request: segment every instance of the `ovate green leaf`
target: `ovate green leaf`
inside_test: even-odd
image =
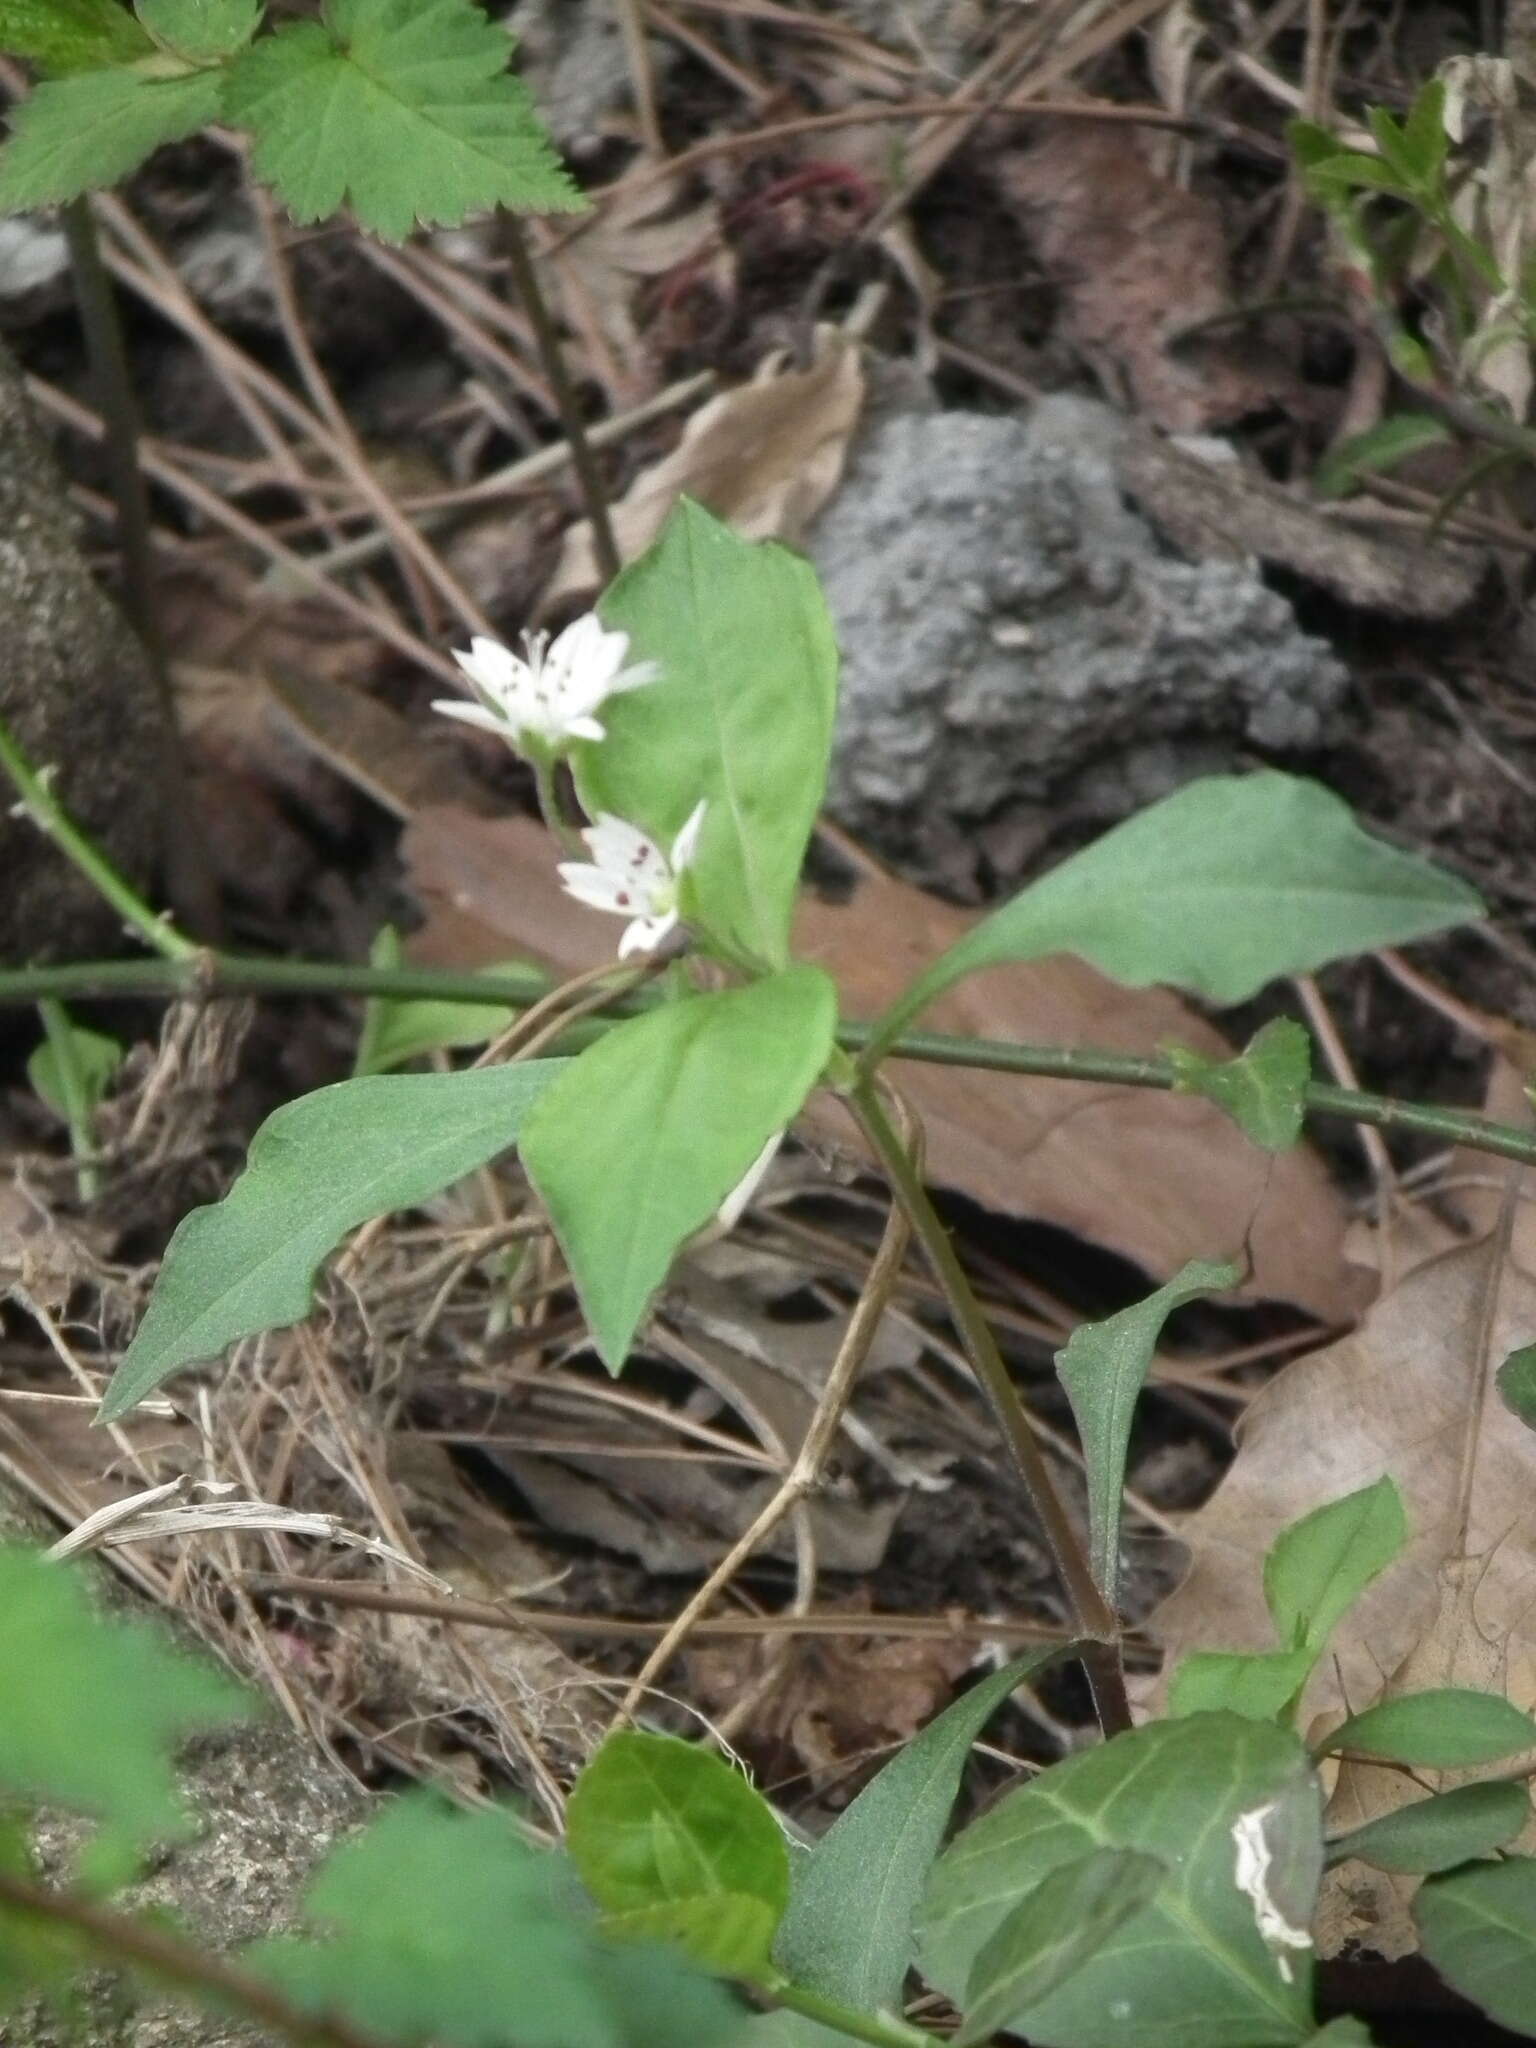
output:
[[[1009,1915],[1050,1873],[1100,1848],[1135,1850],[1168,1863],[1171,1874],[1157,1896],[1028,2014],[1027,2034],[1034,2048],[1184,2048],[1274,2048],[1303,2041],[1311,2031],[1311,1955],[1293,1942],[1310,1923],[1322,1861],[1321,1795],[1304,1750],[1288,1730],[1226,1714],[1210,1714],[1145,1726],[1065,1761],[1010,1794],[962,1833],[934,1870],[919,1935],[921,1968],[952,2001],[963,2002],[977,1959]],[[1268,1854],[1262,1887],[1239,1888],[1238,1877],[1254,1861],[1246,1843]]]
[[[1088,1477],[1091,1559],[1095,1578],[1108,1604],[1114,1606],[1118,1582],[1121,1497],[1134,1410],[1166,1318],[1178,1307],[1195,1298],[1235,1286],[1241,1275],[1235,1265],[1191,1261],[1175,1278],[1145,1300],[1105,1320],[1079,1327],[1056,1357],[1057,1374],[1070,1401],[1082,1444]]]
[[[1026,1678],[1065,1653],[1055,1647],[1026,1655],[974,1685],[896,1754],[791,1870],[791,1896],[775,1949],[776,1962],[794,1982],[867,2012],[898,2008],[903,1984],[912,1961],[914,1919],[928,1873],[941,1844],[969,1753],[985,1722]]]
[[[174,53],[196,63],[228,58],[251,41],[260,25],[265,0],[137,0],[138,17],[156,41]]]
[[[667,846],[702,797],[707,806],[698,853],[689,871],[684,906],[702,929],[739,956],[782,965],[803,858],[823,795],[835,708],[838,651],[816,574],[805,560],[774,542],[746,542],[697,504],[683,500],[655,545],[620,576],[601,603],[604,622],[629,634],[635,656],[660,662],[661,679],[604,705],[605,742],[580,749],[578,779],[585,805],[626,818]]]
[[[1428,1879],[1415,1896],[1412,1909],[1425,1956],[1446,1982],[1502,2026],[1528,2038],[1536,2027],[1536,1859],[1512,1856],[1499,1863],[1471,1865]]]
[[[143,1321],[108,1388],[98,1419],[108,1421],[123,1415],[181,1367],[216,1355],[243,1337],[301,1320],[310,1311],[315,1270],[348,1233],[366,1220],[424,1201],[514,1145],[529,1108],[569,1062],[537,1061],[462,1073],[371,1077],[338,1083],[286,1105],[266,1120],[252,1141],[247,1167],[222,1202],[191,1211],[175,1232]]]
[[[1497,1389],[1505,1407],[1529,1428],[1536,1429],[1536,1345],[1529,1345],[1511,1352],[1499,1367],[1496,1376]]]
[[[1536,1722],[1503,1697],[1450,1686],[1427,1690],[1384,1702],[1349,1719],[1318,1745],[1319,1753],[1342,1752],[1431,1769],[1469,1768],[1502,1760],[1536,1748]]]
[[[519,210],[574,210],[586,203],[560,163],[523,82],[507,73],[510,39],[472,0],[325,0],[321,21],[291,21],[242,52],[230,70],[225,105],[226,117],[252,130],[254,166],[300,223],[326,218],[349,200],[360,222],[388,239],[401,240],[419,223],[459,223],[469,214],[502,205]]]
[[[53,76],[129,63],[153,52],[153,45],[134,17],[118,0],[0,0],[0,51],[27,60]]]
[[[1397,1558],[1407,1540],[1408,1528],[1401,1495],[1393,1479],[1385,1476],[1370,1486],[1321,1507],[1283,1529],[1270,1549],[1264,1568],[1264,1595],[1282,1645],[1320,1655],[1338,1622],[1374,1579]]]
[[[543,1096],[521,1137],[522,1157],[565,1251],[598,1348],[612,1370],[620,1370],[651,1298],[684,1240],[708,1222],[759,1156],[768,1140],[792,1121],[828,1061],[836,1020],[836,992],[826,975],[807,965],[743,987],[684,998],[616,1026],[582,1054]]]
[[[1414,1874],[1445,1870],[1490,1854],[1517,1838],[1532,1816],[1529,1795],[1521,1784],[1482,1782],[1457,1787],[1393,1810],[1327,1843],[1327,1857],[1330,1867],[1356,1857],[1386,1872]]]
[[[1316,1661],[1314,1652],[1306,1649],[1263,1653],[1191,1652],[1180,1662],[1169,1681],[1167,1711],[1171,1716],[1223,1710],[1259,1720],[1280,1720],[1289,1714]]]
[[[1198,1094],[1223,1108],[1254,1143],[1275,1153],[1289,1149],[1300,1137],[1311,1066],[1310,1040],[1304,1028],[1292,1019],[1278,1018],[1263,1026],[1238,1057],[1220,1062],[1173,1044],[1164,1049],[1176,1073],[1176,1092]]]
[[[1440,931],[1483,915],[1483,904],[1466,884],[1362,831],[1341,799],[1315,783],[1268,770],[1249,775],[1203,777],[1143,811],[1063,863],[987,918],[939,959],[881,1021],[876,1043],[886,1047],[944,988],[980,969],[1057,952],[1076,952],[1112,978],[1136,987],[1165,981],[1224,1005],[1244,1001],[1277,976],[1309,971],[1331,960]]]
[[[14,112],[10,139],[0,153],[0,211],[13,212],[60,204],[121,181],[159,146],[194,134],[215,118],[219,110],[220,76],[206,70],[172,78],[149,77],[134,69],[110,68],[47,81],[37,86]]]

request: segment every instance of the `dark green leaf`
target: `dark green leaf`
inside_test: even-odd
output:
[[[1223,1710],[1261,1721],[1279,1720],[1288,1716],[1317,1659],[1311,1650],[1256,1653],[1193,1652],[1185,1656],[1173,1673],[1168,1690],[1168,1713],[1172,1716]]]
[[[816,574],[804,559],[774,542],[747,543],[697,504],[684,499],[654,546],[620,576],[601,603],[605,624],[629,633],[634,655],[660,662],[661,679],[604,705],[605,742],[579,749],[578,780],[585,806],[628,819],[668,845],[701,798],[708,804],[698,852],[687,878],[684,911],[730,953],[772,965],[784,963],[804,854],[822,800],[835,710],[838,649]]]
[[[1166,1862],[1137,1850],[1099,1848],[1057,1866],[1015,1905],[976,1956],[967,1990],[964,2025],[954,2038],[960,2048],[986,2040],[994,2031],[1019,2026],[1038,2005],[1093,1957],[1128,1922],[1150,1904],[1169,1873]]]
[[[128,9],[117,0],[0,0],[0,51],[36,64],[43,72],[57,76],[127,63],[153,52],[153,44]]]
[[[1117,1597],[1121,1500],[1134,1411],[1166,1319],[1176,1309],[1190,1300],[1235,1286],[1241,1276],[1236,1265],[1191,1261],[1175,1278],[1145,1300],[1100,1322],[1079,1326],[1055,1359],[1057,1373],[1073,1409],[1087,1467],[1091,1557],[1095,1579],[1112,1608]]]
[[[1176,1072],[1176,1092],[1200,1095],[1224,1109],[1254,1143],[1275,1153],[1291,1148],[1300,1137],[1311,1066],[1310,1038],[1304,1028],[1292,1019],[1278,1018],[1262,1027],[1239,1056],[1219,1062],[1174,1044],[1164,1048]]]
[[[1445,1981],[1502,2026],[1528,2038],[1536,2028],[1536,1860],[1512,1856],[1499,1863],[1473,1864],[1428,1879],[1416,1894],[1412,1909],[1425,1956]]]
[[[1011,1794],[963,1832],[936,1867],[920,1932],[921,1967],[952,2001],[962,2001],[977,1957],[1014,1907],[1052,1871],[1100,1847],[1137,1850],[1167,1862],[1171,1874],[1157,1897],[1028,2014],[1028,2035],[1035,2048],[1244,2048],[1301,2042],[1311,2030],[1310,1953],[1294,1943],[1310,1923],[1322,1863],[1321,1794],[1302,1747],[1290,1731],[1226,1713],[1153,1723],[1060,1763]],[[1270,1855],[1264,1886],[1238,1889],[1239,1841],[1257,1838]]]
[[[1516,1839],[1531,1818],[1530,1798],[1524,1787],[1513,1783],[1485,1782],[1464,1785],[1403,1806],[1327,1843],[1327,1860],[1331,1867],[1355,1857],[1389,1873],[1423,1873],[1441,1871],[1487,1855]]]
[[[225,59],[249,44],[261,22],[265,0],[136,0],[139,20],[161,46],[195,63]]]
[[[1437,1769],[1469,1768],[1505,1759],[1536,1748],[1536,1723],[1502,1697],[1462,1688],[1430,1689],[1387,1701],[1351,1718],[1318,1745],[1318,1754],[1345,1752],[1413,1766]]]
[[[769,1139],[793,1120],[829,1059],[836,1022],[836,989],[820,970],[803,965],[743,987],[684,998],[616,1026],[569,1065],[529,1118],[520,1143],[526,1169],[549,1210],[600,1353],[613,1371],[621,1369],[650,1301],[682,1243],[708,1222],[758,1158]]]
[[[266,1120],[252,1141],[247,1167],[222,1202],[190,1212],[175,1232],[142,1323],[108,1389],[99,1420],[119,1418],[184,1365],[213,1357],[244,1336],[299,1321],[310,1312],[314,1272],[351,1229],[377,1216],[421,1203],[514,1145],[530,1106],[570,1063],[539,1061],[463,1073],[372,1077],[339,1083],[289,1103]]]
[[[1329,451],[1313,475],[1313,488],[1318,497],[1326,499],[1341,496],[1368,473],[1387,473],[1409,457],[1428,447],[1444,445],[1453,438],[1445,424],[1432,414],[1408,412],[1397,414],[1360,433],[1346,438]]]
[[[120,182],[161,145],[195,134],[218,115],[221,85],[218,73],[206,70],[175,77],[147,77],[135,69],[110,68],[47,81],[37,86],[13,114],[10,139],[0,154],[0,212],[15,212],[60,204]]]
[[[1509,1354],[1497,1371],[1496,1382],[1501,1399],[1512,1414],[1529,1428],[1536,1429],[1536,1344],[1520,1348]]]
[[[1318,1508],[1280,1532],[1267,1555],[1264,1571],[1264,1596],[1283,1647],[1320,1655],[1338,1622],[1374,1579],[1397,1558],[1407,1540],[1408,1528],[1401,1495],[1393,1479],[1385,1476],[1372,1485]]]
[[[792,1865],[790,1902],[774,1949],[777,1963],[794,1982],[867,2012],[896,2009],[912,1958],[914,1917],[951,1813],[964,1767],[981,1727],[1023,1681],[1065,1652],[1054,1648],[1031,1653],[977,1682],[891,1759],[809,1851]]]

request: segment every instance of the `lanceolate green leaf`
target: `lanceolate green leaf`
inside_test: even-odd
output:
[[[1319,1744],[1320,1752],[1350,1753],[1430,1769],[1472,1768],[1536,1751],[1536,1722],[1503,1697],[1452,1687],[1427,1690],[1384,1702],[1349,1719]]]
[[[813,569],[777,543],[748,543],[692,501],[682,501],[656,544],[618,579],[601,604],[605,624],[629,633],[635,655],[660,661],[661,680],[604,705],[605,743],[582,749],[577,774],[586,806],[625,817],[667,846],[701,797],[709,805],[684,901],[702,929],[737,954],[776,966],[784,962],[802,861],[822,798],[835,711],[837,652],[830,619]]]
[[[43,72],[56,76],[128,62],[153,53],[154,44],[121,0],[0,0],[0,51],[35,63]]]
[[[149,77],[134,69],[110,68],[47,81],[37,86],[14,112],[10,139],[0,154],[0,211],[12,212],[65,203],[88,191],[109,187],[127,176],[160,145],[192,135],[213,120],[219,111],[220,75],[209,70],[173,77]]]
[[[1536,2023],[1536,1860],[1521,1856],[1495,1863],[1471,1865],[1428,1879],[1415,1896],[1412,1909],[1425,1956],[1445,1981],[1502,2026],[1529,2038]]]
[[[1385,1476],[1373,1484],[1323,1506],[1285,1528],[1276,1539],[1264,1563],[1265,1600],[1283,1646],[1320,1655],[1338,1623],[1371,1582],[1397,1558],[1407,1540],[1408,1528],[1401,1495],[1393,1479]]]
[[[1083,1449],[1088,1478],[1091,1556],[1095,1579],[1111,1607],[1117,1594],[1120,1515],[1124,1474],[1135,1407],[1165,1321],[1176,1308],[1193,1299],[1234,1286],[1241,1276],[1235,1265],[1192,1261],[1176,1277],[1147,1299],[1103,1321],[1079,1327],[1056,1358],[1057,1373],[1073,1409]]]
[[[1393,1810],[1328,1843],[1326,1856],[1331,1867],[1355,1857],[1390,1873],[1424,1873],[1449,1869],[1489,1854],[1514,1840],[1531,1819],[1531,1801],[1523,1785],[1496,1781],[1463,1785]]]
[[[542,1097],[521,1138],[522,1157],[565,1251],[598,1348],[611,1370],[620,1370],[650,1301],[683,1241],[708,1222],[775,1133],[791,1123],[827,1063],[836,1022],[836,990],[820,970],[803,965],[744,987],[683,998],[615,1027],[580,1056]]]
[[[1220,1062],[1173,1044],[1164,1048],[1176,1074],[1175,1091],[1200,1095],[1224,1109],[1254,1143],[1273,1152],[1288,1150],[1300,1137],[1311,1066],[1310,1040],[1304,1028],[1293,1019],[1277,1018],[1262,1027],[1239,1056]]]
[[[540,1061],[464,1073],[369,1077],[336,1084],[291,1102],[268,1118],[252,1141],[247,1167],[222,1202],[192,1211],[176,1230],[142,1324],[108,1388],[98,1419],[115,1420],[187,1364],[216,1356],[240,1338],[301,1320],[310,1310],[314,1275],[321,1262],[353,1228],[377,1216],[422,1202],[514,1145],[529,1107],[569,1063]]]
[[[454,222],[497,205],[523,210],[572,210],[586,204],[559,161],[523,82],[507,73],[510,39],[472,0],[325,0],[321,21],[293,21],[244,50],[230,69],[225,102],[226,117],[252,130],[254,165],[299,222],[321,219],[349,200],[361,224],[389,239],[402,240],[417,223]]]
[[[863,1790],[810,1851],[792,1866],[791,1897],[775,1949],[776,1962],[794,1982],[865,2011],[898,2010],[903,1983],[912,1961],[914,1917],[949,1820],[967,1758],[984,1724],[1022,1682],[1066,1652],[1055,1647],[1026,1655],[975,1684],[898,1753]]]
[[[1311,2032],[1310,1951],[1295,1944],[1310,1923],[1322,1861],[1321,1793],[1297,1737],[1275,1725],[1212,1713],[1145,1726],[1067,1760],[1012,1793],[962,1833],[934,1870],[920,1929],[920,1968],[947,1997],[963,2003],[977,1959],[1015,1907],[1049,1874],[1099,1848],[1138,1850],[1169,1864],[1170,1876],[1155,1897],[1027,2015],[1027,2035],[1034,2048],[1128,2048],[1275,2048],[1304,2041]],[[1240,1889],[1244,1839],[1268,1853],[1262,1888]]]
[[[1455,878],[1362,832],[1341,800],[1318,784],[1272,771],[1200,779],[1128,820],[1024,890],[939,958],[881,1021],[876,1044],[886,1048],[930,1001],[964,975],[992,966],[1059,952],[1076,952],[1114,979],[1133,986],[1167,982],[1226,1005],[1246,1000],[1277,976],[1312,970],[1327,961],[1440,931],[1483,915],[1477,894]]]

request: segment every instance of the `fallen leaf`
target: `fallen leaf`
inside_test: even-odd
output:
[[[927,1125],[929,1177],[1003,1214],[1041,1219],[1115,1250],[1161,1280],[1193,1259],[1242,1251],[1245,1229],[1253,1267],[1242,1291],[1251,1298],[1289,1300],[1330,1324],[1353,1320],[1369,1284],[1342,1257],[1345,1212],[1319,1158],[1305,1145],[1272,1159],[1252,1146],[1218,1108],[1195,1097],[902,1062],[895,1075]],[[470,966],[521,954],[568,975],[612,956],[611,922],[572,903],[558,887],[546,833],[528,818],[479,819],[450,808],[419,813],[402,842],[408,880],[432,914],[409,950],[423,964]],[[1217,1031],[1169,991],[1122,989],[1073,957],[1059,956],[972,977],[935,1003],[927,1021],[937,1031],[1038,1043],[1087,1043],[1148,1054],[1170,1039],[1217,1059],[1232,1051]],[[923,966],[976,920],[900,881],[868,878],[845,906],[804,896],[796,925],[796,951],[834,974],[850,1017],[874,1017]],[[849,1127],[827,1119],[841,1143]]]

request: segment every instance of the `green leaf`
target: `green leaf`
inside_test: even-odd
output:
[[[1321,1794],[1301,1745],[1290,1731],[1221,1713],[1144,1726],[1064,1761],[1010,1794],[962,1833],[935,1868],[920,1932],[921,1967],[938,1989],[962,2002],[977,1958],[1015,1906],[1052,1872],[1098,1848],[1137,1850],[1169,1863],[1170,1875],[1157,1897],[1029,2013],[1028,2037],[1039,2048],[1231,2048],[1302,2042],[1310,2031],[1311,1955],[1282,1941],[1280,1929],[1304,1930],[1310,1922],[1321,1866]],[[1269,1855],[1267,1913],[1237,1883],[1239,1834],[1260,1829]]]
[[[1488,1855],[1518,1837],[1531,1817],[1530,1797],[1523,1786],[1499,1781],[1463,1785],[1401,1807],[1327,1842],[1327,1860],[1330,1868],[1355,1857],[1389,1873],[1418,1874],[1445,1870]]]
[[[1501,1696],[1448,1686],[1422,1691],[1382,1703],[1347,1720],[1317,1745],[1317,1754],[1348,1753],[1413,1766],[1438,1769],[1468,1768],[1495,1762],[1536,1748],[1536,1722]]]
[[[153,1840],[186,1835],[193,1825],[178,1796],[172,1761],[173,1747],[193,1731],[250,1717],[255,1703],[210,1663],[194,1661],[176,1648],[167,1634],[146,1621],[129,1625],[97,1615],[76,1570],[15,1546],[0,1547],[0,1794],[81,1811],[104,1823],[87,1863],[90,1877],[105,1884],[126,1881],[141,1850]]]
[[[0,0],[0,51],[27,60],[54,77],[125,63],[153,53],[153,44],[133,16],[118,0]]]
[[[1261,1721],[1282,1720],[1289,1715],[1317,1660],[1311,1649],[1259,1653],[1192,1651],[1180,1662],[1169,1681],[1167,1711],[1171,1716],[1223,1710]]]
[[[193,135],[218,116],[221,78],[215,71],[200,71],[174,77],[149,77],[135,69],[111,68],[48,81],[38,85],[13,114],[10,139],[0,154],[0,212],[15,212],[69,202],[86,192],[118,184],[160,145]]]
[[[1323,499],[1337,498],[1350,491],[1365,473],[1387,473],[1421,449],[1449,443],[1453,438],[1447,426],[1433,414],[1408,412],[1397,414],[1360,433],[1348,437],[1331,449],[1319,464],[1313,476],[1314,494]]]
[[[1408,1528],[1401,1495],[1393,1479],[1385,1476],[1372,1485],[1320,1507],[1284,1529],[1274,1541],[1263,1568],[1265,1600],[1283,1647],[1320,1655],[1338,1623],[1371,1582],[1397,1558],[1407,1540]]]
[[[836,989],[820,970],[803,965],[743,987],[683,998],[616,1026],[582,1054],[543,1096],[522,1134],[521,1155],[565,1252],[598,1349],[613,1372],[621,1368],[653,1294],[682,1243],[711,1219],[775,1134],[790,1124],[827,1063],[836,1023]]]
[[[1166,1862],[1137,1850],[1098,1848],[1055,1868],[1015,1905],[978,1952],[967,1989],[964,2024],[954,2038],[959,2048],[986,2040],[994,2031],[1014,2027],[1087,1962],[1129,1921],[1150,1904],[1169,1873]]]
[[[914,1919],[928,1874],[943,1839],[967,1759],[983,1725],[1024,1680],[1066,1652],[1054,1647],[1029,1653],[980,1681],[951,1705],[887,1763],[808,1852],[792,1864],[790,1899],[775,1948],[775,1960],[793,1982],[866,2012],[899,2009],[903,1984],[912,1960]]]
[[[107,1391],[98,1420],[114,1421],[185,1365],[216,1356],[241,1338],[300,1321],[311,1311],[313,1278],[320,1264],[352,1229],[377,1216],[421,1203],[512,1146],[530,1106],[570,1062],[538,1061],[462,1073],[362,1078],[335,1084],[289,1103],[269,1117],[253,1138],[246,1168],[222,1202],[196,1209],[185,1217],[173,1236],[145,1316]]]
[[[1119,1567],[1119,1534],[1123,1481],[1135,1408],[1167,1316],[1190,1300],[1235,1286],[1240,1270],[1232,1264],[1193,1261],[1156,1293],[1107,1319],[1078,1327],[1055,1359],[1057,1374],[1070,1402],[1082,1444],[1087,1471],[1091,1561],[1096,1582],[1110,1606],[1115,1604]]]
[[[1424,1954],[1444,1981],[1502,2026],[1529,2038],[1536,2023],[1536,1859],[1513,1856],[1498,1863],[1469,1865],[1428,1879],[1415,1895],[1412,1910]]]
[[[1411,182],[1380,159],[1361,152],[1341,150],[1336,155],[1304,168],[1304,179],[1310,195],[1325,205],[1336,203],[1352,192],[1362,190],[1387,193],[1403,199],[1411,199],[1414,195]]]
[[[64,1046],[51,1037],[36,1047],[27,1062],[27,1077],[36,1094],[60,1117],[73,1125],[88,1119],[101,1102],[125,1055],[120,1042],[84,1027],[66,1016],[62,1021],[68,1040]]]
[[[434,998],[371,997],[365,1004],[363,1025],[354,1062],[354,1077],[385,1072],[434,1052],[484,1045],[509,1027],[515,1011],[504,1005],[442,1001]],[[386,925],[376,935],[370,950],[370,964],[383,969],[399,965],[401,957],[398,934]],[[513,963],[500,963],[488,972],[499,972]]]
[[[342,2015],[372,2038],[413,2048],[427,2038],[444,2048],[650,2048],[661,2039],[720,2045],[736,2038],[738,2018],[724,1989],[693,1977],[681,1963],[662,1956],[608,1952],[581,1917],[558,1858],[532,1850],[503,1811],[455,1812],[429,1795],[411,1794],[396,1801],[362,1834],[333,1852],[305,1898],[308,1918],[333,1930],[325,1942],[282,1937],[247,1951],[244,1962],[310,2012]]]
[[[677,1899],[603,1917],[601,1930],[616,1941],[647,1941],[680,1948],[694,1964],[715,1973],[751,1980],[766,1979],[778,1915],[763,1899],[739,1894],[713,1892]]]
[[[1221,1107],[1257,1146],[1277,1153],[1291,1148],[1300,1137],[1311,1067],[1311,1042],[1305,1029],[1294,1020],[1278,1017],[1262,1027],[1239,1056],[1219,1062],[1174,1044],[1164,1048],[1176,1074],[1176,1092],[1200,1095]]]
[[[520,210],[578,210],[586,203],[561,165],[523,82],[507,72],[510,38],[470,0],[326,0],[322,21],[289,22],[236,57],[228,76],[224,112],[253,133],[253,164],[299,223],[327,218],[349,200],[360,223],[389,240],[403,240],[417,224],[461,223],[468,215],[500,205]]]
[[[159,45],[192,62],[211,62],[227,58],[250,43],[261,23],[265,0],[137,0],[137,11],[142,24]]]
[[[1536,1429],[1536,1344],[1517,1349],[1508,1355],[1496,1372],[1496,1385],[1502,1401],[1512,1414],[1529,1428]]]
[[[741,1773],[712,1752],[675,1738],[623,1731],[609,1737],[576,1781],[567,1809],[567,1848],[586,1886],[620,1931],[664,1934],[684,1944],[697,1960],[747,1976],[771,1976],[771,1944],[790,1892],[785,1837],[770,1808]],[[710,1923],[711,1906],[731,1922],[724,1942]],[[758,1907],[755,1915],[740,1911],[743,1900]]]
[[[1445,163],[1449,144],[1446,122],[1446,86],[1444,78],[1436,77],[1426,81],[1416,94],[1403,128],[1403,145],[1406,158],[1418,171],[1426,187],[1433,185]]]
[[[1374,2048],[1374,2039],[1365,2023],[1353,2016],[1346,2015],[1335,2019],[1307,2038],[1304,2048]]]
[[[1360,830],[1344,802],[1319,784],[1266,769],[1250,775],[1203,777],[1136,815],[1051,871],[978,925],[928,969],[881,1021],[876,1042],[883,1050],[942,990],[979,969],[1064,951],[1077,953],[1114,979],[1135,987],[1168,982],[1220,1004],[1241,1003],[1277,976],[1309,971],[1331,960],[1437,932],[1483,915],[1483,904],[1466,884]]]
[[[835,711],[838,651],[816,574],[805,560],[774,542],[746,542],[695,502],[681,501],[656,544],[618,578],[601,603],[605,625],[628,632],[635,656],[660,662],[661,679],[604,705],[605,742],[578,749],[577,780],[586,808],[628,818],[660,844],[669,844],[701,797],[707,804],[700,845],[686,880],[684,911],[735,957],[783,965],[803,858],[823,795]]]

